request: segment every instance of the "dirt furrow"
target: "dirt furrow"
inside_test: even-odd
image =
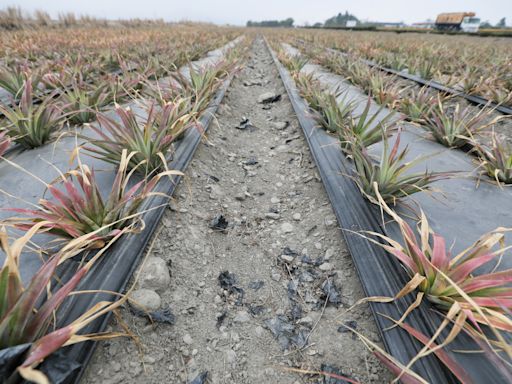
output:
[[[216,120],[188,169],[186,179],[179,188],[174,202],[166,213],[137,285],[136,298],[144,305],[172,309],[176,324],[152,323],[127,309],[122,310],[122,317],[139,340],[138,344],[127,338],[114,339],[100,344],[84,379],[85,383],[298,383],[323,382],[319,376],[302,376],[287,369],[325,370],[344,374],[365,383],[383,383],[388,376],[362,343],[343,327],[344,323],[361,331],[372,340],[379,341],[369,308],[364,305],[347,313],[347,308],[364,296],[335,218],[299,126],[271,58],[262,40],[258,39],[253,45],[245,66],[235,78],[216,116]],[[119,324],[112,324],[112,329],[120,329]]]

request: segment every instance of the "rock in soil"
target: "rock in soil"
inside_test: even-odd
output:
[[[132,292],[130,296],[134,301],[133,303],[135,307],[142,310],[155,311],[159,309],[161,305],[161,299],[159,295],[155,291],[148,289],[139,289]]]
[[[159,257],[148,257],[142,269],[139,281],[139,286],[149,289],[153,289],[159,291],[167,289],[171,281],[171,279],[166,261]]]

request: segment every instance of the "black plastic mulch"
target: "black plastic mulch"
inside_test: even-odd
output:
[[[147,202],[144,208],[159,207],[145,213],[142,217],[145,223],[145,230],[141,233],[127,236],[114,244],[109,252],[96,263],[77,289],[84,290],[93,287],[97,290],[120,292],[124,291],[130,278],[135,270],[167,206],[168,198],[161,196],[155,196]],[[52,355],[42,365],[41,369],[48,374],[52,383],[78,383],[83,375],[86,365],[90,360],[96,346],[96,342],[85,342],[61,349],[66,361],[78,364],[79,368],[67,375],[62,375],[62,355]],[[77,318],[95,303],[102,300],[111,300],[115,298],[111,295],[102,293],[74,296],[60,308],[58,319],[58,325],[64,325]],[[184,171],[190,162],[201,139],[202,134],[197,130],[189,130],[178,146],[174,155],[174,159],[169,163],[169,169]],[[216,95],[210,106],[201,119],[202,129],[207,130],[217,109],[220,104],[231,81],[232,75],[226,79]],[[161,180],[157,187],[157,192],[164,192],[168,197],[172,195],[181,178],[177,176],[171,180],[167,178]],[[111,314],[107,314],[83,329],[81,333],[96,333],[104,331],[108,324]],[[164,317],[157,319],[169,322],[173,321],[171,313],[158,313]]]
[[[347,175],[351,173],[351,166],[340,150],[336,138],[329,136],[324,130],[320,129],[308,113],[308,106],[300,96],[290,75],[277,59],[273,51],[267,45],[271,53],[306,138],[329,198],[341,227],[353,231],[367,230],[385,234],[392,238],[400,238],[397,226],[393,224],[382,225],[381,213],[377,207],[370,204],[364,199],[356,185]],[[366,295],[371,296],[394,296],[409,280],[402,267],[396,260],[390,257],[379,247],[351,232],[342,231]],[[403,363],[409,362],[421,349],[422,345],[406,332],[397,327],[384,331],[392,324],[380,313],[398,320],[413,301],[413,297],[409,296],[392,304],[371,303],[371,307],[384,344],[388,352]],[[468,336],[461,334],[446,350],[467,372],[475,382],[500,383],[508,382],[505,378],[490,361],[480,354],[453,353],[453,350],[474,350],[479,349]],[[442,318],[427,301],[425,301],[407,317],[407,323],[426,335],[433,335]],[[458,382],[433,355],[423,358],[414,364],[413,369],[427,381],[433,383],[454,383]],[[464,224],[450,222],[451,232],[464,231]],[[469,225],[470,233],[475,230]],[[446,207],[441,208],[447,211]]]

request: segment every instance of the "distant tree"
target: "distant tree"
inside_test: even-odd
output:
[[[314,28],[319,28],[323,27],[323,23],[319,22],[318,22],[314,24],[313,25]]]
[[[283,26],[288,27],[292,27],[294,23],[294,19],[292,18],[287,18],[287,19],[282,21],[281,24]]]
[[[485,21],[480,24],[480,28],[485,29],[493,28],[493,26],[488,22],[490,21]]]
[[[505,28],[506,26],[506,18],[504,17],[499,20],[499,21],[496,25],[497,28]]]
[[[280,20],[266,20],[258,22],[252,21],[248,21],[246,24],[247,27],[293,27],[294,22],[294,18],[286,18],[288,19]]]
[[[351,14],[347,11],[346,10],[344,14],[341,13],[326,20],[324,24],[327,27],[342,27],[346,26],[347,21],[351,21],[352,20],[357,22],[355,23],[359,23],[359,21],[357,17]]]

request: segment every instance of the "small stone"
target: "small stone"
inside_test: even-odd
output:
[[[300,213],[297,213],[293,214],[292,218],[297,221],[300,221],[301,219],[301,215]]]
[[[293,232],[294,228],[293,225],[287,222],[286,222],[281,225],[281,231],[284,233],[289,233]]]
[[[286,262],[288,263],[292,263],[294,261],[294,257],[290,255],[281,255],[281,259]]]
[[[305,316],[297,321],[297,323],[305,326],[310,327],[313,325],[313,319],[309,316]]]
[[[325,271],[329,271],[333,269],[333,267],[330,263],[326,262],[322,264],[319,267],[320,270]]]
[[[272,122],[271,125],[274,128],[278,130],[283,130],[287,128],[289,124],[289,122],[287,121],[283,122]]]
[[[236,357],[237,359],[236,352],[231,349],[230,349],[226,351],[226,358],[228,362],[228,363],[232,364],[236,363]]]
[[[277,282],[280,281],[281,277],[281,274],[277,272],[272,272],[271,278],[273,278],[271,279]]]
[[[251,318],[248,312],[244,311],[239,311],[235,316],[233,321],[237,323],[243,323],[247,322],[251,320]]]
[[[183,342],[188,345],[191,345],[193,342],[193,340],[190,334],[189,335],[188,333],[183,336]]]
[[[245,193],[240,193],[236,195],[235,196],[235,200],[239,201],[243,201],[247,198],[246,197]]]
[[[314,244],[314,245],[317,250],[321,250],[322,248],[322,244],[318,242]]]
[[[260,337],[263,336],[263,335],[265,331],[263,327],[259,326],[258,325],[255,329],[255,332],[256,336]]]
[[[158,291],[167,289],[171,281],[171,279],[168,268],[166,262],[162,258],[156,257],[148,257],[142,269],[139,282],[140,286]]]
[[[159,295],[155,291],[148,289],[139,289],[132,292],[131,297],[134,301],[132,304],[144,310],[155,311],[159,309],[161,305],[161,299]]]
[[[336,225],[336,221],[331,219],[326,219],[324,222],[327,227],[332,227]]]
[[[276,204],[280,203],[280,199],[276,197],[272,197],[271,200],[270,200],[272,204]]]
[[[265,218],[276,220],[277,220],[281,217],[280,216],[278,213],[268,212],[266,213],[265,214]]]
[[[328,260],[334,255],[335,251],[335,249],[333,248],[328,248],[325,253],[324,258],[324,260]]]
[[[272,103],[278,101],[281,97],[281,95],[274,92],[268,92],[261,94],[258,98],[258,103],[263,104]]]
[[[198,349],[193,349],[191,354],[193,355],[191,356],[196,356],[198,353]]]

